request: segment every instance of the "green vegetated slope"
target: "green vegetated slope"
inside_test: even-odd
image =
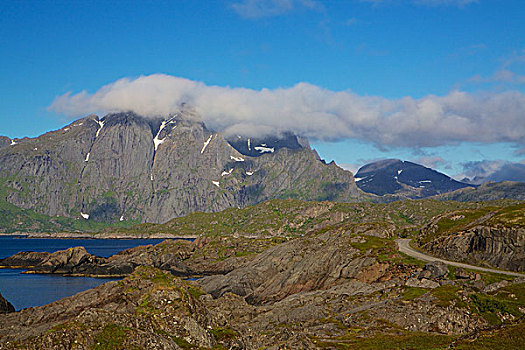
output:
[[[5,234],[14,233],[43,232],[95,232],[100,230],[109,226],[119,227],[123,227],[132,225],[137,222],[122,222],[106,223],[89,220],[68,218],[60,216],[53,217],[33,211],[33,210],[20,208],[10,203],[0,199],[0,232]]]
[[[173,219],[163,224],[141,224],[125,229],[106,229],[105,232],[142,233],[169,233],[183,236],[188,235],[233,235],[231,234],[262,236],[285,235],[301,235],[320,227],[342,223],[353,224],[355,230],[370,231],[375,229],[388,230],[393,234],[402,235],[409,235],[416,234],[419,229],[434,217],[441,214],[461,210],[483,211],[506,206],[516,202],[506,201],[470,203],[466,202],[426,200],[410,200],[394,202],[387,204],[359,203],[309,202],[287,199],[289,200],[272,200],[253,206],[241,209],[230,209],[217,213],[194,213],[187,216]]]

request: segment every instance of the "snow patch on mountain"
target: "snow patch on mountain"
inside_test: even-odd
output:
[[[243,162],[245,161],[244,158],[240,157],[230,156],[230,159],[235,161],[238,162]]]
[[[95,121],[99,126],[99,128],[96,133],[96,139],[99,136],[100,132],[104,126],[105,122],[104,121],[96,120]]]
[[[206,140],[208,141],[205,141],[200,153],[203,154],[205,150],[210,142],[213,136],[214,135],[210,135],[208,139]]]

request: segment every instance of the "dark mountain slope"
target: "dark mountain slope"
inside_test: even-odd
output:
[[[413,198],[423,198],[451,191],[470,186],[470,185],[459,182],[445,175],[434,170],[415,163],[393,159],[388,159],[368,164],[359,169],[355,176],[357,186],[363,191],[381,196],[389,194]]]

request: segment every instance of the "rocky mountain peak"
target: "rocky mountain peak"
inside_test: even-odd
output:
[[[291,149],[292,150],[305,148],[309,149],[309,144],[307,139],[298,137],[291,133],[288,132],[278,136],[272,136],[260,138],[251,138],[238,135],[227,139],[228,143],[240,153],[247,156],[258,157],[264,154],[271,153],[283,148]]]
[[[132,220],[142,222],[161,222],[197,211],[218,211],[231,207],[242,207],[272,198],[324,199],[350,201],[360,196],[351,174],[335,166],[329,166],[320,161],[306,140],[291,134],[261,139],[251,139],[240,137],[228,138],[207,128],[191,110],[183,110],[173,115],[146,118],[130,112],[112,113],[101,117],[93,115],[77,120],[62,128],[36,138],[24,139],[14,146],[0,148],[0,185],[6,194],[3,199],[17,206],[53,216],[59,215],[86,220],[113,222]]]
[[[364,191],[378,195],[383,195],[392,194],[404,196],[411,198],[422,198],[452,191],[462,188],[470,186],[469,184],[459,182],[442,173],[415,163],[407,161],[402,161],[398,159],[387,159],[365,165],[355,174],[357,186]]]

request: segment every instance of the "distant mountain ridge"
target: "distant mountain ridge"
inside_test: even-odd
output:
[[[442,200],[450,200],[463,202],[472,201],[490,201],[504,199],[510,199],[514,200],[525,201],[525,183],[521,182],[504,181],[500,182],[488,182],[483,184],[476,188],[468,187],[451,192],[441,194],[434,197],[435,199]]]
[[[418,164],[407,161],[402,161],[398,159],[387,159],[368,164],[360,168],[355,175],[356,183],[359,188],[365,192],[371,193],[379,196],[390,195],[395,195],[408,198],[423,198],[457,190],[466,187],[471,187],[471,185],[457,181],[444,174]]]
[[[30,209],[42,214],[107,222],[132,220],[140,222],[162,222],[197,211],[214,212],[233,207],[242,207],[273,198],[292,198],[312,200],[354,201],[366,196],[357,189],[352,174],[332,164],[324,164],[304,140],[288,133],[281,138],[251,139],[236,137],[226,139],[222,134],[211,131],[188,110],[170,116],[155,118],[145,118],[133,113],[114,113],[101,118],[93,115],[77,120],[62,128],[35,138],[14,139],[0,138],[0,198],[23,209]]]

